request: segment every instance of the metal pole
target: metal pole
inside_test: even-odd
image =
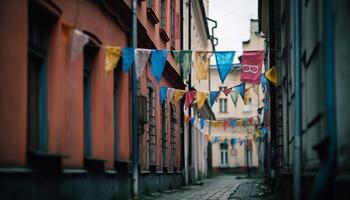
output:
[[[294,145],[294,158],[293,189],[294,199],[297,200],[301,199],[301,140],[301,129],[302,131],[301,122],[301,45],[300,41],[301,25],[301,4],[300,0],[294,0],[293,7],[294,37],[294,51],[295,79],[295,83],[294,87],[295,91],[295,116]]]
[[[137,197],[138,193],[138,182],[139,178],[138,176],[139,156],[138,127],[138,93],[137,89],[138,89],[137,85],[138,83],[136,77],[136,71],[134,66],[132,69],[132,195]],[[137,0],[132,0],[132,28],[131,43],[133,48],[137,48]]]

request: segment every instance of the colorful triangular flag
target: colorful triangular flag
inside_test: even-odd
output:
[[[164,71],[166,60],[167,62],[167,57],[170,51],[166,50],[153,50],[151,56],[151,71],[158,83],[159,83],[162,75]]]
[[[239,92],[240,95],[242,99],[244,99],[245,87],[245,83],[242,83],[238,85],[233,87],[237,92]]]
[[[109,72],[113,70],[116,66],[121,56],[122,50],[120,47],[115,47],[107,46],[106,49],[105,66],[106,73],[107,72]]]
[[[167,96],[168,88],[169,87],[161,87],[160,90],[160,104],[162,105],[164,102]]]
[[[220,92],[221,91],[212,91],[209,93],[210,101],[210,105],[213,106],[214,102],[216,102],[218,99]]]
[[[230,93],[231,99],[235,107],[237,107],[237,105],[239,94],[237,91],[232,92]]]
[[[72,37],[70,57],[70,61],[73,62],[79,55],[83,49],[84,46],[89,42],[89,38],[86,34],[79,30],[75,29],[74,29]]]
[[[152,51],[153,50],[147,49],[136,49],[135,56],[135,62],[136,78],[139,80],[145,68],[149,58]]]
[[[209,62],[210,58],[209,60],[208,52],[202,51],[196,51],[195,54],[195,61],[196,79],[199,80],[207,80],[208,76]]]
[[[191,91],[186,92],[185,97],[185,107],[186,109],[189,108],[189,107],[193,102],[195,100],[196,94],[197,91],[193,90]]]
[[[233,88],[227,88],[223,90],[223,92],[226,96],[231,93],[232,89]]]
[[[135,49],[133,48],[125,47],[127,48],[123,48],[122,53],[122,70],[124,73],[128,72],[130,68],[134,61]]]
[[[174,52],[175,62],[181,65],[182,71],[182,75],[184,80],[187,80],[188,77],[190,72],[190,69],[192,61],[192,51],[186,50],[181,50],[179,51],[172,51]]]
[[[267,79],[272,83],[274,84],[272,85],[276,85],[278,80],[277,74],[277,70],[275,66],[273,66],[273,67],[266,71],[265,74],[266,79]]]
[[[209,93],[203,92],[197,92],[196,96],[197,106],[199,110],[204,104],[207,98],[208,94]]]
[[[183,90],[173,89],[175,90],[172,101],[175,105],[180,99],[181,99],[186,92],[187,91]]]
[[[233,61],[235,53],[235,51],[216,51],[215,54],[216,62],[220,78],[221,82],[224,83],[224,81],[227,76],[231,71],[233,65]]]

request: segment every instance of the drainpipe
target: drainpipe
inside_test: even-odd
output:
[[[188,148],[188,158],[187,156],[188,162],[188,167],[187,174],[188,182],[189,184],[191,179],[191,175],[192,161],[192,124],[190,123],[188,123]],[[191,20],[192,16],[191,15],[192,1],[190,0],[188,0],[188,50],[191,50]],[[192,70],[190,69],[188,84],[188,92],[191,88],[191,82],[192,74]],[[189,106],[188,116],[191,117],[191,106]]]
[[[321,166],[319,171],[315,178],[310,199],[328,199],[332,198],[332,188],[328,187],[331,183],[335,173],[337,156],[337,131],[336,116],[335,81],[334,51],[334,33],[333,0],[323,0],[323,38],[324,44],[323,51],[324,65],[323,63],[324,75],[324,79],[328,83],[324,85],[325,91],[325,112],[326,130],[325,132],[326,138],[313,148],[316,150],[321,161]]]
[[[294,138],[294,159],[293,188],[294,200],[298,200],[301,199],[301,147],[302,149],[301,142],[302,144],[301,137],[302,128],[301,125],[301,121],[302,117],[301,112],[301,42],[300,38],[301,28],[301,0],[294,0],[293,5],[293,21],[294,29],[293,33],[294,39],[294,58],[295,72],[294,70],[295,76],[295,86],[294,84],[295,92],[295,114],[294,119],[295,123]]]
[[[132,136],[132,190],[132,194],[134,197],[138,195],[138,187],[139,175],[138,177],[139,156],[138,127],[138,107],[139,109],[138,102],[138,96],[137,85],[138,83],[136,77],[136,72],[135,67],[132,67],[132,132],[131,130]],[[137,48],[137,0],[132,0],[132,24],[131,39],[131,43],[133,48]]]
[[[218,38],[214,37],[214,29],[217,28],[217,21],[212,19],[208,17],[207,16],[207,20],[213,22],[214,24],[214,25],[211,29],[211,34],[210,38],[212,45],[213,50],[215,53],[215,48],[218,44]],[[210,153],[212,150],[212,145],[210,141],[208,143],[207,153],[208,151],[208,161],[207,165],[208,167],[208,171],[210,170],[211,173],[212,169],[212,153]],[[208,85],[209,93],[211,90],[211,70],[209,65],[209,72]],[[209,135],[211,135],[211,126],[210,122],[208,126],[209,130]],[[215,41],[217,42],[214,42]]]

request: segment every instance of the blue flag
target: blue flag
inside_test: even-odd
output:
[[[264,126],[261,130],[262,134],[262,137],[265,137],[267,133],[267,130]]]
[[[169,51],[167,50],[153,50],[151,56],[151,71],[158,83],[159,83],[165,67],[165,65]]]
[[[168,87],[161,87],[160,90],[160,104],[162,105],[164,102],[167,96]]]
[[[220,93],[220,91],[211,91],[209,95],[210,97],[210,105],[213,106],[213,105]]]
[[[234,89],[239,92],[242,98],[243,99],[244,99],[245,89],[245,83],[242,83],[236,86],[234,86]]]
[[[236,120],[231,120],[231,126],[233,129],[236,125]]]
[[[266,78],[265,73],[262,73],[260,77],[260,81],[262,85],[262,87],[266,92],[268,90],[269,84],[269,83]]]
[[[222,83],[224,83],[224,81],[227,76],[231,71],[233,65],[233,61],[235,53],[235,51],[216,51],[215,54],[216,62],[220,78]]]
[[[193,126],[195,119],[194,117],[193,117],[191,117],[191,121],[190,121]]]
[[[200,125],[201,129],[203,129],[205,125],[205,119],[200,119]]]
[[[134,53],[135,49],[133,48],[123,48],[122,53],[122,71],[124,72],[128,72],[130,68],[134,61]]]

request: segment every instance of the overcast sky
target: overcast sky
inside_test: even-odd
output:
[[[258,0],[209,0],[209,17],[217,21],[219,26],[214,30],[215,37],[219,38],[219,43],[215,50],[236,50],[235,63],[238,62],[237,57],[242,54],[242,41],[248,40],[249,38],[250,19],[257,19]],[[208,21],[211,30],[212,23]]]

